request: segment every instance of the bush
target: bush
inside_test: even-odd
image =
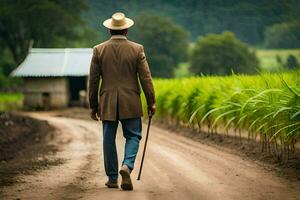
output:
[[[265,47],[270,48],[299,48],[300,46],[300,22],[296,21],[295,22],[276,24],[271,26],[266,29],[265,34],[265,39],[264,43]]]
[[[0,70],[0,89],[1,89],[7,86],[8,85],[7,81],[8,82],[7,80],[1,72]]]
[[[190,63],[191,65],[190,70],[197,75],[202,74],[211,74],[218,75],[231,74],[233,70],[236,73],[251,73],[255,72],[255,68],[258,67],[258,60],[254,52],[251,52],[247,45],[236,38],[232,32],[225,32],[222,34],[209,34],[205,37],[199,38],[196,43],[194,49],[190,58]]]
[[[297,69],[295,68],[299,67],[298,61],[296,57],[293,55],[289,55],[286,62],[285,67],[289,69]]]
[[[151,69],[152,75],[156,77],[172,77],[176,68],[178,64],[186,59],[186,55],[188,43],[188,33],[180,26],[171,20],[167,18],[144,13],[137,17],[136,23],[132,31],[132,37],[138,42],[143,44],[145,48],[146,55]]]
[[[22,84],[22,79],[17,77],[10,77],[9,75],[11,72],[11,66],[9,65],[1,65],[1,60],[0,62],[0,91],[13,91],[19,86]]]

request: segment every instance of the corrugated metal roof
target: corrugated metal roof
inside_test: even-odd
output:
[[[28,77],[55,76],[87,76],[89,72],[89,68],[92,55],[92,48],[67,48],[63,49],[55,48],[33,48],[29,53],[23,62],[12,72],[12,76],[21,77]]]

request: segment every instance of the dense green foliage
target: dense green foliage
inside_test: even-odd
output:
[[[88,0],[88,4],[91,8],[84,16],[96,30],[101,29],[103,33],[107,31],[101,25],[103,20],[111,16],[111,14],[117,11],[124,11],[130,17],[137,20],[136,16],[143,12],[149,12],[157,15],[171,17],[174,21],[187,29],[191,34],[191,38],[195,39],[200,35],[205,35],[209,33],[220,33],[226,30],[232,31],[243,41],[250,43],[262,43],[264,39],[264,32],[265,28],[274,24],[285,22],[292,20],[299,19],[300,0],[227,0],[223,1],[217,0],[151,0],[138,1],[136,0],[122,1],[99,0]]]
[[[249,139],[255,139],[259,136],[263,150],[271,150],[271,145],[276,154],[281,155],[285,149],[293,150],[296,139],[300,136],[300,72],[293,73],[277,74],[263,74],[259,76],[245,76],[245,75],[221,77],[198,77],[179,79],[158,79],[154,81],[155,88],[157,99],[157,113],[156,117],[162,119],[166,122],[187,125],[203,130],[208,129],[210,133],[219,132],[225,132],[232,130],[238,133],[242,131],[247,131]]]
[[[14,63],[13,59],[9,56],[9,53],[7,49],[0,49],[0,90],[6,90],[10,88],[11,89],[16,87],[22,82],[19,78],[15,78],[9,77],[10,72],[14,69],[15,66]]]
[[[181,27],[169,19],[157,16],[146,14],[141,14],[137,19],[135,25],[131,31],[129,37],[133,37],[144,45],[148,61],[151,67],[151,71],[153,76],[158,77],[173,77],[174,69],[178,66],[179,62],[183,62],[186,57],[187,48],[188,44],[188,33]]]
[[[299,48],[300,46],[300,21],[291,21],[293,22],[276,24],[267,28],[265,32],[265,46],[268,48]]]
[[[10,72],[21,63],[27,54],[30,47],[40,47],[44,48],[51,47],[90,47],[96,44],[100,39],[99,35],[85,23],[81,15],[82,11],[86,10],[87,6],[83,0],[66,0],[62,1],[58,0],[25,0],[27,1],[19,0],[1,0],[0,3],[0,89],[1,89],[13,86],[19,82],[9,77]]]
[[[33,44],[34,47],[42,47],[65,46],[70,41],[77,40],[87,40],[86,36],[90,35],[92,31],[84,26],[83,20],[80,12],[87,8],[87,7],[82,0],[66,0],[62,1],[56,0],[45,0],[41,1],[37,0],[28,0],[24,1],[20,0],[16,0],[12,1],[8,0],[2,0],[0,3],[0,45],[1,49],[8,49],[15,63],[18,64],[23,60],[27,53],[29,46]]]
[[[225,32],[222,34],[210,34],[205,37],[200,37],[197,42],[196,42],[190,59],[191,67],[190,66],[191,71],[198,75],[202,74],[219,74],[217,75],[231,74],[232,72],[239,73],[250,73],[255,72],[255,70],[258,66],[258,60],[255,55],[255,53],[250,50],[247,45],[238,40],[233,33],[229,32]]]

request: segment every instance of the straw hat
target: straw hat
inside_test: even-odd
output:
[[[119,30],[126,29],[130,27],[134,24],[133,20],[130,19],[125,17],[125,14],[120,12],[118,12],[114,14],[113,13],[112,18],[111,18],[104,21],[103,24],[106,28],[114,30]]]

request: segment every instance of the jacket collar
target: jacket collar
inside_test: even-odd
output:
[[[110,39],[125,39],[126,41],[127,37],[123,35],[114,35],[110,37],[112,38]]]

